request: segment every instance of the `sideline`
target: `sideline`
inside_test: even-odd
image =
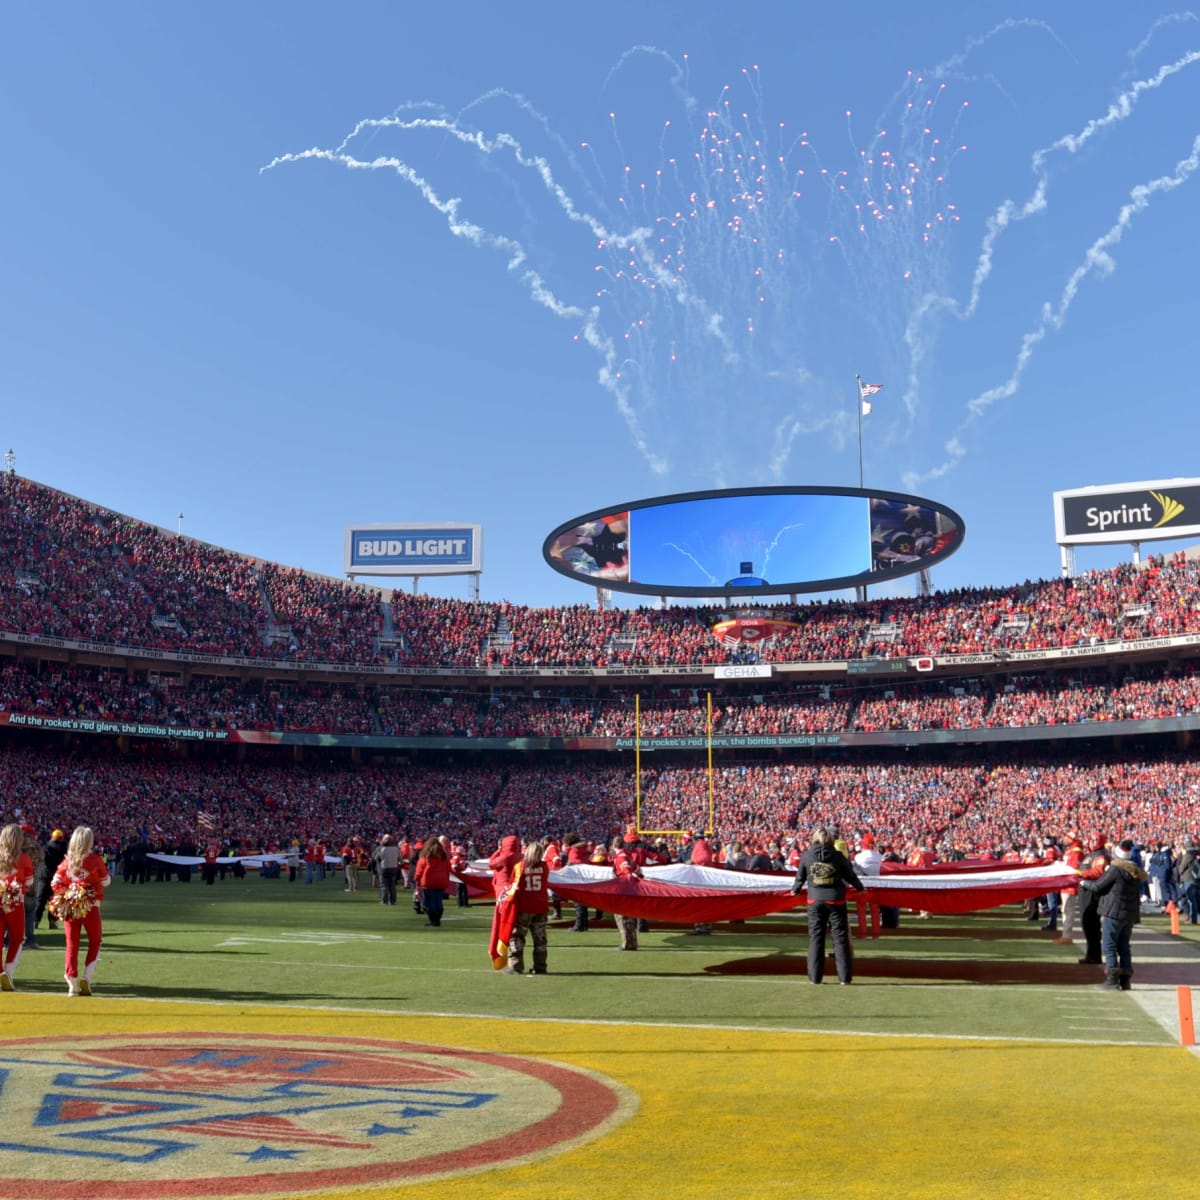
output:
[[[214,999],[200,1002],[164,997],[147,998],[105,989],[103,1000],[151,1006],[176,1006],[292,1013],[318,1013],[342,1016],[450,1021],[460,1020],[503,1026],[541,1025],[580,1028],[650,1030],[676,1033],[716,1033],[808,1035],[830,1038],[912,1041],[1011,1044],[1058,1046],[1094,1046],[1162,1048],[1171,1044],[1162,1040],[1105,1039],[1093,1035],[1077,1038],[944,1033],[898,1032],[860,1028],[831,1028],[827,1023],[819,1026],[791,1025],[743,1025],[728,1023],[662,1021],[538,1016],[520,1016],[434,1010],[407,1010],[361,1006],[317,1005],[290,1006],[264,1001]],[[928,985],[896,985],[930,994],[937,989]],[[1076,989],[1057,989],[1065,997],[1077,996]],[[1170,991],[1172,1002],[1175,994],[1173,987]]]

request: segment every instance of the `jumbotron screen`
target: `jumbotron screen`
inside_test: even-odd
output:
[[[667,596],[708,596],[787,594],[866,585],[917,572],[945,559],[961,545],[966,527],[954,511],[921,497],[860,489],[777,487],[678,494],[616,505],[565,521],[544,540],[543,557],[554,570],[582,582],[626,592]]]

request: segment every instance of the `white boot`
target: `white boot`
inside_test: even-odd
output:
[[[0,974],[0,991],[11,992],[15,990],[13,979],[15,964],[9,964]]]
[[[91,983],[94,976],[98,959],[86,965],[79,979],[80,994],[90,997],[93,993]]]
[[[73,996],[83,995],[78,977],[64,976],[68,986],[68,995]]]

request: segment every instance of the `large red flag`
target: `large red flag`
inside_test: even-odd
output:
[[[518,863],[514,871],[512,883],[504,896],[498,897],[493,915],[488,951],[494,969],[500,970],[508,964],[509,942],[516,919],[517,909],[515,897],[518,889],[523,863]]]

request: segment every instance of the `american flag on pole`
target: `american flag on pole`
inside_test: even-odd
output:
[[[216,821],[215,816],[211,813],[204,810],[199,810],[197,814],[197,823],[199,827],[209,830],[215,829]]]
[[[860,377],[858,380],[858,386],[860,394],[860,400],[862,407],[862,415],[869,415],[872,411],[873,406],[868,399],[882,390],[883,385],[863,382]]]

